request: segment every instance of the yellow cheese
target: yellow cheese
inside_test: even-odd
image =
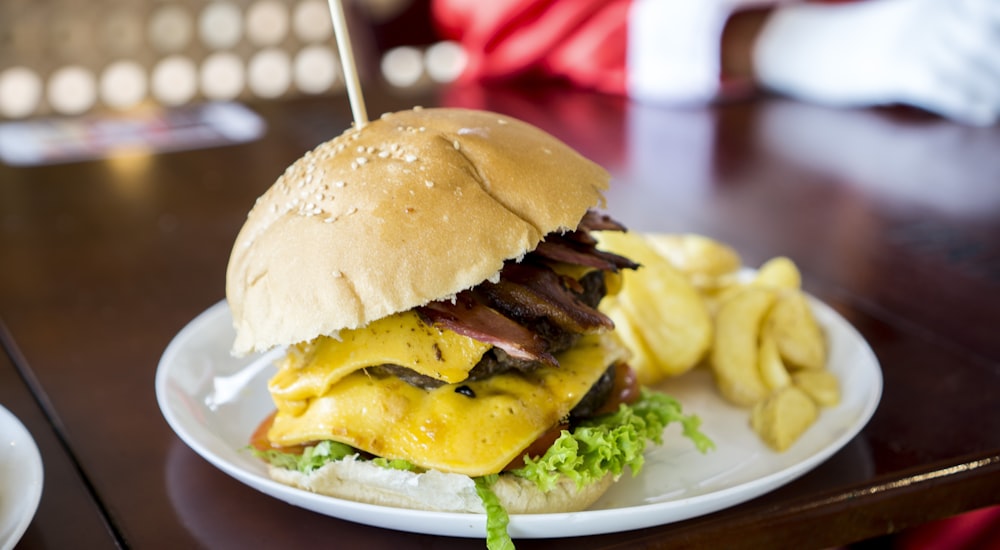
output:
[[[624,358],[626,353],[610,333],[586,335],[577,347],[558,355],[559,367],[542,367],[530,374],[510,373],[495,376],[487,380],[448,384],[432,390],[418,389],[394,377],[377,378],[358,371],[351,374],[322,394],[310,399],[303,413],[295,416],[279,403],[279,412],[269,433],[272,442],[279,445],[292,445],[331,438],[386,458],[402,458],[422,467],[475,476],[498,472],[535,440],[565,417],[610,365]],[[464,385],[474,393],[474,398],[455,390]]]
[[[387,364],[393,364],[409,368],[421,374],[449,383],[464,381],[471,369],[491,346],[448,330],[440,329],[423,323],[415,312],[405,312],[378,320],[360,329],[343,331],[338,339],[321,337],[295,347],[279,367],[279,372],[269,381],[269,389],[281,411],[299,415],[307,405],[307,400],[323,394],[332,386],[349,374],[366,367]]]

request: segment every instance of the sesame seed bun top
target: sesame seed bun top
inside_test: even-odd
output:
[[[552,136],[529,124],[496,113],[456,109],[416,109],[385,115],[359,129],[352,128],[302,156],[257,200],[236,240],[228,264],[226,291],[236,330],[233,352],[239,356],[363,326],[380,318],[450,296],[497,276],[504,261],[532,251],[547,233],[574,229],[588,209],[601,205],[609,177],[607,172]]]

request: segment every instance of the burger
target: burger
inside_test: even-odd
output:
[[[505,544],[507,514],[575,511],[589,507],[627,469],[637,473],[647,441],[660,442],[665,425],[676,421],[702,450],[710,443],[674,398],[638,387],[611,320],[599,310],[600,299],[619,288],[622,271],[639,267],[629,259],[597,248],[593,231],[625,231],[619,223],[599,211],[610,179],[607,172],[543,130],[500,114],[474,110],[417,108],[387,115],[323,143],[293,163],[256,202],[235,242],[227,270],[226,292],[236,332],[232,351],[238,355],[284,348],[268,387],[276,408],[251,437],[251,449],[268,463],[269,476],[281,483],[340,498],[390,506],[454,512],[486,513],[490,546]]]

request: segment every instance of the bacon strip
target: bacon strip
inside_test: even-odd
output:
[[[563,235],[550,235],[536,247],[533,252],[551,260],[616,272],[624,268],[634,269],[639,265],[622,256],[608,252],[598,250],[593,243],[582,242],[578,239],[573,238],[577,233]]]
[[[519,263],[511,261],[504,266],[497,283],[485,282],[473,289],[459,293],[453,301],[433,302],[417,309],[426,321],[501,349],[513,358],[556,365],[553,349],[562,349],[555,341],[565,335],[575,335],[613,327],[613,322],[597,309],[579,298],[585,291],[580,282],[558,274],[545,264],[553,261],[615,272],[625,268],[633,269],[639,266],[627,258],[596,249],[596,240],[589,234],[589,230],[624,230],[622,226],[607,216],[590,211],[584,216],[577,230],[563,234],[551,234]]]
[[[627,228],[609,216],[590,209],[584,216],[578,226],[578,230],[586,232],[603,230],[620,231],[625,231]]]
[[[485,294],[495,306],[516,319],[531,320],[546,318],[561,328],[574,333],[584,333],[613,328],[613,322],[604,314],[584,303],[571,291],[566,287],[562,278],[548,267],[525,262],[517,264],[509,264],[502,270],[499,283],[484,283],[478,290]]]
[[[418,308],[418,312],[433,324],[442,326],[457,333],[497,347],[515,358],[538,361],[554,365],[558,363],[555,358],[547,349],[547,344],[540,336],[480,301],[472,292],[464,291],[456,296],[455,302],[443,301],[431,302],[425,306]]]

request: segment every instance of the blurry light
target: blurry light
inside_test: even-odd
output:
[[[193,24],[191,16],[185,9],[177,5],[166,5],[154,12],[150,18],[148,31],[150,43],[160,52],[177,52],[186,47],[191,41],[193,33]]]
[[[92,72],[80,66],[65,66],[57,70],[51,75],[48,84],[47,95],[49,103],[57,112],[64,114],[77,114],[87,111],[95,104],[97,95],[95,78]]]
[[[213,2],[205,7],[199,18],[199,32],[201,41],[211,48],[216,49],[230,48],[240,41],[243,31],[242,15],[238,6],[228,2]]]
[[[152,75],[152,87],[153,95],[162,103],[168,105],[179,105],[187,102],[194,96],[197,90],[197,71],[195,65],[190,59],[179,56],[170,56],[162,60],[154,67]]]
[[[250,60],[248,71],[249,88],[259,97],[270,98],[278,97],[287,91],[291,83],[291,64],[287,53],[278,49],[267,49],[259,52]]]
[[[446,83],[455,80],[465,68],[467,61],[467,57],[465,51],[458,43],[450,41],[443,41],[430,46],[425,53],[425,61],[429,76],[437,82]]]
[[[285,5],[273,0],[262,0],[254,4],[249,8],[246,18],[247,33],[250,40],[254,44],[267,46],[277,44],[285,38],[288,32],[289,16]]]
[[[408,87],[413,85],[419,80],[423,73],[423,57],[417,48],[406,46],[390,49],[383,57],[381,64],[381,71],[387,82],[398,87]]]
[[[40,77],[33,71],[24,67],[12,67],[0,72],[0,115],[10,118],[20,118],[30,115],[38,108],[42,95],[42,83]]]
[[[296,36],[304,42],[320,42],[329,39],[332,35],[332,22],[328,5],[321,0],[304,0],[296,6],[293,15],[293,26]]]
[[[337,81],[340,67],[337,57],[331,48],[317,45],[304,48],[296,56],[294,62],[294,75],[297,88],[303,92],[317,94],[326,91]]]
[[[101,75],[99,83],[102,101],[108,106],[119,109],[125,109],[135,105],[144,99],[147,91],[147,84],[145,72],[142,66],[132,61],[118,61],[107,66]]]
[[[245,84],[245,73],[242,60],[235,54],[224,52],[218,52],[207,57],[201,67],[201,84],[202,92],[207,98],[219,100],[234,98],[240,94]]]

